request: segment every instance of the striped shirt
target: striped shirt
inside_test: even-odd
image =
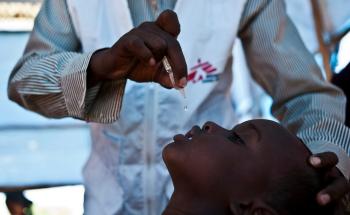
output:
[[[285,9],[280,0],[248,0],[240,22],[239,33],[253,77],[266,91],[274,100],[272,112],[288,129],[299,136],[309,147],[313,152],[332,151],[336,153],[340,160],[339,168],[347,178],[349,174],[349,161],[346,153],[349,154],[350,132],[348,128],[343,125],[345,109],[345,98],[339,90],[323,80],[321,72],[313,59],[312,55],[308,53],[291,21],[283,22],[275,21],[285,17]],[[75,32],[64,0],[46,0],[36,19],[35,25],[23,56],[15,67],[10,77],[8,90],[9,98],[26,108],[51,118],[72,117],[88,121],[93,121],[103,123],[110,123],[118,119],[124,88],[125,80],[114,81],[109,83],[102,83],[90,89],[86,89],[86,72],[92,53],[81,53],[81,44]],[[129,0],[129,5],[134,24],[138,26],[143,20],[153,20],[152,9],[147,0]],[[159,0],[159,9],[173,8],[176,1]],[[285,29],[283,35],[279,34],[281,28]],[[282,81],[278,83],[274,82],[277,78]]]

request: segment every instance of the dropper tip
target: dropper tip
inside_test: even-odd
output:
[[[186,98],[185,89],[184,88],[180,88],[178,89],[181,94],[184,98]]]

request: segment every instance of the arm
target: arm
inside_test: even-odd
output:
[[[88,121],[109,122],[115,120],[119,111],[121,104],[125,81],[124,80],[118,81],[107,82],[87,90],[86,78],[89,64],[92,53],[79,53],[81,50],[80,43],[74,31],[67,9],[66,2],[62,1],[44,1],[41,9],[35,21],[35,25],[30,37],[23,56],[16,65],[10,76],[8,90],[9,98],[24,107],[47,117],[55,118],[72,117]],[[104,109],[100,108],[105,105],[114,108]]]
[[[139,82],[149,82],[154,81],[167,88],[173,87],[168,75],[163,68],[161,60],[166,55],[173,68],[177,87],[183,88],[186,84],[187,66],[180,46],[176,38],[180,32],[180,25],[176,14],[171,11],[165,11],[161,13],[155,22],[144,23],[123,35],[112,47],[107,48],[90,53],[78,53],[81,47],[72,25],[65,1],[48,1],[44,2],[43,6],[36,20],[34,28],[23,57],[17,65],[10,76],[8,92],[10,98],[26,108],[52,118],[72,117],[89,121],[104,123],[110,123],[116,120],[120,111],[126,79],[130,79]]]
[[[339,159],[338,169],[349,179],[350,163],[346,153],[349,153],[350,133],[349,129],[344,126],[345,99],[342,93],[336,88],[325,81],[320,70],[314,60],[312,55],[307,51],[290,19],[286,15],[284,2],[279,0],[248,0],[247,6],[242,18],[239,35],[242,40],[248,64],[254,78],[266,91],[273,99],[272,114],[285,126],[303,140],[313,153],[317,153],[327,151],[335,152]]]

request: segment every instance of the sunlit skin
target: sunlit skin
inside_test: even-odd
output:
[[[299,139],[277,123],[266,120],[252,120],[238,125],[231,130],[227,130],[211,122],[205,123],[202,128],[195,126],[185,135],[175,135],[174,142],[166,146],[163,152],[163,158],[172,178],[175,190],[163,215],[178,215],[182,214],[207,215],[244,214],[239,210],[239,206],[246,205],[251,213],[243,213],[253,215],[257,211],[266,210],[270,214],[275,214],[274,210],[266,205],[260,198],[273,179],[285,175],[287,169],[306,169],[310,171],[314,171],[306,162],[311,153]]]

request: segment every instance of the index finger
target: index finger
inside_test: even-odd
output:
[[[169,40],[168,43],[168,54],[167,58],[171,61],[168,62],[171,64],[172,69],[174,73],[174,76],[177,87],[183,88],[186,86],[187,82],[187,65],[180,45],[178,41],[174,39],[175,40]]]
[[[155,23],[158,29],[154,28],[148,30],[156,31],[156,33],[162,36],[166,40],[167,44],[167,52],[166,56],[168,59],[174,73],[174,76],[177,87],[182,88],[186,87],[187,81],[187,66],[184,55],[182,51],[181,45],[179,43],[176,38],[180,32],[180,24],[178,19],[176,13],[170,10],[166,10],[160,14]]]
[[[310,157],[309,161],[312,166],[318,169],[322,169],[324,170],[331,169],[336,166],[339,160],[336,154],[332,152],[323,152],[325,153],[321,153],[313,155]]]

